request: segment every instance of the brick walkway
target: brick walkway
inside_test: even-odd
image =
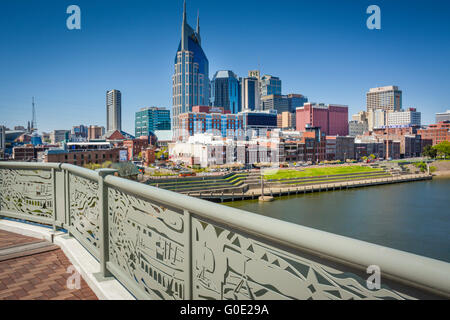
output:
[[[42,243],[42,240],[32,238],[0,230],[0,300],[97,300],[97,298],[85,281],[81,279],[81,289],[69,289],[66,285],[68,278],[74,274],[66,271],[71,264],[60,248],[49,243]]]

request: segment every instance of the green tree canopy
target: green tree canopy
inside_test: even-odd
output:
[[[450,156],[450,142],[448,141],[444,141],[434,146],[435,151],[436,150],[438,157],[449,158]]]
[[[433,159],[436,158],[437,154],[437,150],[433,147],[429,145],[428,145],[424,147],[423,152],[422,151],[423,156],[428,157]]]

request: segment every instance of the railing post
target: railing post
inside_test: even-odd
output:
[[[100,230],[99,234],[100,252],[100,270],[99,279],[102,279],[113,276],[107,269],[106,265],[109,258],[109,229],[108,206],[108,189],[104,183],[104,179],[106,176],[114,174],[118,170],[110,169],[99,169],[95,171],[97,171],[99,175],[98,183],[99,185],[99,224]]]
[[[56,232],[56,222],[57,218],[56,207],[57,207],[56,200],[56,173],[54,168],[51,169],[52,181],[52,194],[53,208],[52,206],[53,212],[53,232]]]
[[[70,229],[70,203],[69,176],[69,171],[65,169],[64,170],[64,195],[65,199],[64,203],[65,205],[65,219],[64,226],[67,230],[68,231],[68,235],[71,236]]]
[[[186,248],[185,263],[186,271],[185,288],[183,300],[191,300],[193,296],[193,273],[194,271],[192,265],[192,246],[193,248],[192,241],[192,219],[191,214],[188,210],[184,210],[184,214],[186,226],[186,235],[185,233],[186,241]]]

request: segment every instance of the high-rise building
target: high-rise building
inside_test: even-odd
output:
[[[287,98],[289,105],[289,112],[294,113],[295,113],[297,108],[300,107],[301,107],[306,103],[308,102],[308,98],[300,94],[289,94],[288,93]]]
[[[351,136],[355,137],[361,135],[363,135],[367,130],[368,132],[368,122],[360,122],[355,120],[351,120],[350,122],[349,120],[349,136]]]
[[[289,112],[289,101],[287,97],[287,96],[271,94],[272,95],[266,95],[261,97],[261,102],[262,110],[269,110],[273,109],[277,111],[278,115],[284,112]]]
[[[282,93],[282,84],[281,80],[277,77],[276,77],[269,75],[265,75],[261,78],[260,83],[261,97],[269,95],[281,95]]]
[[[260,78],[260,71],[258,70],[250,70],[248,73],[248,77],[250,77],[258,79],[259,82]]]
[[[3,159],[5,146],[6,134],[6,128],[4,126],[0,125],[0,159]]]
[[[361,111],[356,114],[352,115],[352,119],[349,123],[349,135],[352,136],[357,136],[362,135],[367,131],[369,130],[369,123],[368,121],[369,113],[365,111]]]
[[[367,109],[368,112],[380,109],[387,112],[396,111],[400,111],[402,107],[402,91],[396,86],[384,86],[386,87],[371,88],[366,95],[366,99]]]
[[[153,134],[157,130],[171,130],[170,117],[170,111],[164,108],[150,107],[142,108],[135,115],[135,137],[146,136]]]
[[[392,112],[387,113],[387,125],[390,126],[420,126],[421,124],[421,113],[417,112],[415,108],[408,108],[406,111]]]
[[[107,125],[106,129],[109,131],[121,130],[121,92],[118,90],[108,90],[106,96],[107,119]]]
[[[239,81],[236,75],[232,71],[228,70],[224,70],[216,72],[211,82],[211,106],[221,107],[229,111],[234,114],[240,112],[240,94]]]
[[[100,126],[90,125],[88,129],[88,140],[93,140],[100,139],[105,133],[105,128],[102,126]]]
[[[296,125],[296,120],[295,122],[296,117],[296,114],[291,112],[283,112],[281,115],[281,128],[286,129],[295,129]]]
[[[77,125],[79,126],[74,126],[72,127],[72,131],[71,133],[72,137],[81,138],[87,138],[88,136],[88,127],[83,125]]]
[[[243,118],[243,122],[244,130],[261,129],[273,129],[277,128],[277,112],[274,110],[264,110],[266,111],[253,112],[249,111],[241,112]]]
[[[69,141],[70,137],[70,130],[54,130],[50,135],[51,143],[54,144],[61,142],[68,141]]]
[[[179,140],[185,140],[198,133],[211,133],[217,136],[236,138],[242,140],[243,138],[243,116],[240,114],[232,114],[228,112],[221,107],[195,106],[192,112],[185,113],[180,115],[179,116],[182,132],[181,136],[175,137]]]
[[[309,101],[305,96],[298,94],[289,94],[287,95],[267,95],[261,97],[261,102],[262,110],[274,109],[281,113],[286,111],[290,112],[295,113],[297,108],[302,106]]]
[[[241,108],[243,111],[248,110],[253,111],[260,110],[260,99],[259,82],[258,78],[254,77],[249,77],[240,79],[241,91]]]
[[[362,122],[367,122],[368,120],[368,113],[365,111],[361,111],[356,114],[352,115],[352,119],[353,121]]]
[[[348,106],[338,105],[330,105],[310,103],[305,103],[304,106],[296,109],[296,130],[304,132],[307,127],[320,127],[322,132],[328,135],[333,136],[337,135],[342,136],[348,136]]]
[[[368,127],[369,131],[373,131],[374,129],[384,127],[387,125],[387,121],[388,117],[387,118],[388,111],[386,111],[382,109],[373,109],[375,110],[371,110],[367,113],[368,121]]]
[[[199,23],[199,18],[197,18],[197,27],[195,31],[187,22],[186,13],[186,2],[184,2],[183,17],[181,32],[181,38],[174,62],[174,73],[172,78],[173,90],[172,126],[175,131],[179,129],[179,120],[178,115],[192,111],[192,107],[198,105],[209,105],[210,88],[209,77],[209,62],[201,46],[200,28]]]
[[[445,111],[447,112],[440,113],[436,113],[436,123],[438,123],[444,121],[450,121],[450,110]]]

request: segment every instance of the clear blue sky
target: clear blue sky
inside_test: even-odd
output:
[[[344,0],[340,1],[262,0],[188,0],[188,22],[194,26],[198,9],[200,14],[203,47],[210,62],[210,76],[218,69],[231,69],[240,76],[246,75],[248,70],[255,69],[282,78],[283,93],[303,93],[315,102],[347,104],[352,114],[365,109],[365,94],[371,86],[398,85],[403,91],[403,107],[418,107],[425,124],[434,122],[434,113],[450,109],[450,0],[388,0]],[[122,93],[122,107],[123,129],[134,134],[134,114],[140,107],[153,105],[171,108],[171,79],[174,58],[179,41],[182,15],[182,0],[147,1],[53,0],[30,1],[20,0],[1,0],[0,5],[0,123],[8,126],[23,125],[31,118],[31,96],[36,97],[38,127],[40,132],[56,129],[68,129],[77,124],[106,124],[105,95],[107,89],[119,89]],[[66,7],[74,3],[81,7],[82,27],[81,31],[69,31],[66,27]],[[373,3],[381,7],[381,30],[367,30],[365,9]]]

